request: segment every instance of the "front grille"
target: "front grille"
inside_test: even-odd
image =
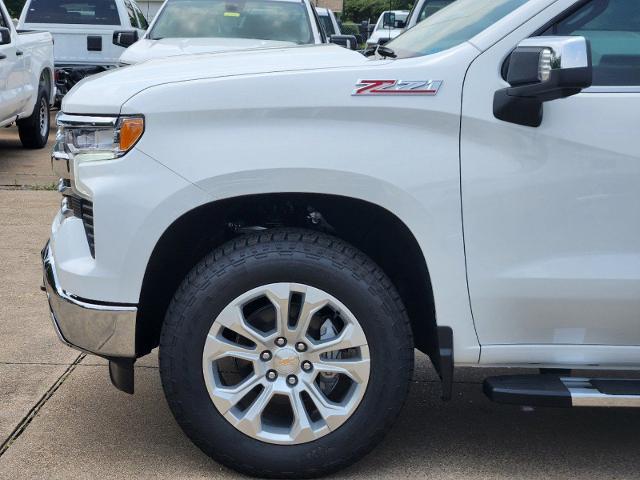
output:
[[[93,204],[91,201],[83,199],[73,195],[66,196],[68,208],[73,211],[74,216],[81,219],[83,223],[89,246],[92,255],[95,259],[95,249],[93,211]]]

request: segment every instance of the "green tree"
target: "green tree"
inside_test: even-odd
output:
[[[5,4],[12,18],[17,18],[20,14],[26,0],[5,0]]]

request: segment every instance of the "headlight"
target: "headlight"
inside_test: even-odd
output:
[[[57,143],[62,143],[66,152],[72,155],[78,162],[108,160],[118,158],[126,154],[137,142],[141,137],[144,131],[144,118],[140,116],[102,117],[79,117],[60,114],[57,121],[58,125]]]
[[[73,173],[75,187],[78,193],[88,197],[89,193],[87,188],[83,185],[79,177],[79,166],[83,163],[116,159],[123,156],[134,147],[144,132],[144,117],[138,115],[132,116],[108,117],[67,115],[62,113],[57,116],[58,129],[54,149],[54,157],[65,156],[68,160]]]

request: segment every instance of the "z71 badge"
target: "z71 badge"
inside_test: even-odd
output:
[[[398,80],[358,80],[356,87],[352,93],[353,96],[360,95],[414,95],[435,96],[438,92],[442,82],[441,80],[418,80],[414,81]]]

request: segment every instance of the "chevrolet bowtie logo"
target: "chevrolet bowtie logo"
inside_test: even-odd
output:
[[[289,357],[291,358],[287,358],[281,359],[279,361],[279,365],[282,366],[290,366],[295,364],[296,360],[296,358],[294,357]]]

